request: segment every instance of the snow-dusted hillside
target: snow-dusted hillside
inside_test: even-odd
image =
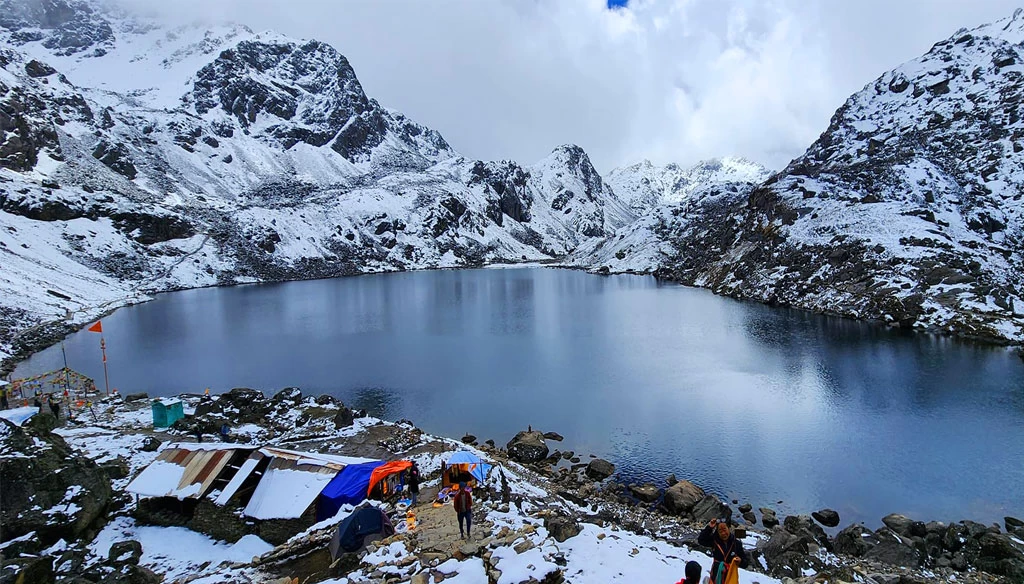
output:
[[[536,260],[560,256],[633,220],[636,216],[605,184],[579,146],[561,146],[532,168],[509,162],[478,162],[459,156],[440,135],[366,96],[349,62],[329,45],[236,27],[168,29],[86,0],[0,0],[0,359],[39,345],[45,338],[114,307],[161,290],[242,282],[331,276],[372,271],[477,265],[491,261]]]
[[[576,264],[651,271],[724,294],[839,314],[1015,342],[1024,341],[1024,194],[1024,123],[1020,112],[1024,93],[1024,14],[1019,9],[1012,17],[971,30],[963,30],[934,46],[927,54],[883,75],[853,96],[835,114],[829,127],[804,155],[746,195],[744,191],[671,207],[619,232],[617,246],[592,245],[592,254],[576,253]],[[657,262],[651,255],[652,248],[660,249]]]
[[[642,213],[662,204],[673,204],[681,202],[697,190],[707,186],[735,182],[760,183],[768,178],[771,172],[761,165],[741,158],[726,157],[718,159],[705,160],[687,169],[673,163],[659,168],[647,160],[636,164],[611,170],[606,180],[617,195],[637,212]]]

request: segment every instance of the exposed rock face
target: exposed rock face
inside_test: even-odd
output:
[[[815,523],[810,516],[803,515],[797,516],[787,516],[783,523],[785,530],[795,535],[810,544],[812,543],[827,549],[831,549],[831,543],[827,535],[822,528]]]
[[[548,457],[549,451],[544,439],[543,433],[536,431],[520,431],[507,445],[507,449],[511,458],[522,463],[534,463],[542,461]]]
[[[143,552],[142,546],[140,542],[133,540],[115,542],[110,548],[108,556],[109,561],[113,563],[138,564]]]
[[[711,289],[716,293],[908,327],[931,328],[998,341],[1024,341],[1024,316],[1020,308],[1024,290],[1024,204],[1020,194],[1024,183],[1024,148],[1012,145],[1024,137],[1024,123],[1018,110],[1024,95],[1017,66],[1002,66],[998,63],[1021,62],[1020,41],[1024,39],[1024,17],[1020,14],[955,36],[936,44],[927,54],[881,76],[847,101],[834,115],[830,125],[804,155],[761,184],[716,185],[692,192],[683,202],[659,208],[610,240],[579,251],[575,261],[584,267],[608,266],[611,271],[636,269]]]
[[[684,515],[690,513],[698,503],[705,498],[705,493],[701,488],[689,481],[684,480],[676,483],[667,489],[664,495],[664,505],[670,513],[677,515]]]
[[[89,459],[72,450],[59,435],[33,430],[26,431],[0,418],[0,446],[5,455],[0,460],[0,473],[4,478],[5,485],[19,485],[19,488],[4,488],[0,494],[0,514],[4,528],[1,536],[5,542],[35,531],[41,545],[48,546],[60,539],[72,541],[96,532],[105,521],[112,494],[109,477]]]
[[[765,527],[770,529],[779,525],[780,523],[774,510],[766,507],[763,507],[758,509],[762,514],[762,523]]]
[[[644,485],[633,485],[629,486],[629,490],[632,495],[641,501],[649,503],[656,501],[660,495],[660,489],[652,484],[648,483]]]
[[[615,465],[601,458],[595,458],[588,463],[586,470],[587,477],[598,481],[603,480],[613,475],[615,471]]]
[[[842,554],[854,557],[861,557],[867,553],[872,547],[878,543],[878,538],[869,530],[860,525],[854,524],[840,531],[835,537],[833,546],[836,553]]]
[[[708,523],[711,519],[723,519],[727,521],[731,520],[732,514],[732,509],[725,503],[713,495],[708,494],[695,504],[690,512],[695,522],[699,525]]]
[[[865,558],[889,564],[914,567],[922,564],[922,558],[920,553],[913,545],[912,541],[888,529],[880,529],[875,534],[879,542],[864,554]]]

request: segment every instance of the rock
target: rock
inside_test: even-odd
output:
[[[774,514],[762,514],[762,525],[766,528],[770,529],[778,526],[780,523],[776,515]]]
[[[568,450],[570,451],[566,451],[561,454],[562,459],[567,460],[571,460],[575,455],[574,451]]]
[[[970,536],[967,527],[961,524],[954,524],[947,527],[941,538],[941,543],[944,548],[950,551],[955,552],[959,551],[964,545]]]
[[[746,503],[739,506],[739,511],[744,514],[747,513],[752,512],[752,505],[748,503]]]
[[[517,554],[521,554],[533,548],[534,544],[531,540],[525,539],[521,542],[512,547]]]
[[[564,437],[556,432],[545,432],[542,436],[546,439],[560,442],[564,440]]]
[[[809,551],[808,542],[785,530],[776,530],[763,548],[763,555],[768,568],[768,573],[779,578],[785,577],[798,578],[804,575],[804,570],[817,570],[821,565],[820,561],[815,558],[808,556]]]
[[[162,443],[160,440],[154,437],[148,437],[143,440],[142,445],[140,449],[144,452],[156,452],[160,447]]]
[[[25,71],[29,76],[34,78],[45,77],[56,73],[55,69],[49,65],[36,60],[30,60],[25,66]]]
[[[839,532],[834,539],[833,548],[835,553],[856,557],[861,557],[867,553],[872,547],[878,543],[877,537],[869,530],[860,525],[855,524],[848,527]]]
[[[1016,534],[1020,536],[1024,537],[1024,521],[1007,515],[1004,519],[1004,524],[1007,532]]]
[[[421,572],[412,576],[410,580],[410,584],[430,584],[431,581],[429,573],[425,572]]]
[[[579,534],[581,530],[580,525],[572,518],[560,516],[549,516],[544,523],[545,527],[554,539],[560,543]]]
[[[128,462],[124,457],[119,455],[115,459],[101,464],[100,469],[112,480],[122,479],[127,477],[130,473]]]
[[[328,394],[323,394],[315,397],[315,403],[322,406],[331,405],[336,405],[340,402],[333,396]]]
[[[0,459],[0,473],[5,485],[18,485],[18,488],[4,488],[0,504],[0,523],[3,527],[3,537],[8,540],[34,532],[39,543],[46,547],[61,539],[72,541],[96,533],[106,520],[112,493],[109,477],[90,459],[69,447],[62,437],[56,434],[38,432],[30,428],[24,429],[0,418],[0,451],[6,455]]]
[[[666,482],[667,486],[670,487],[674,485],[679,482],[679,481],[674,473],[672,474],[671,474],[667,477]]]
[[[890,529],[882,528],[874,532],[879,542],[864,554],[863,558],[893,565],[908,567],[917,567],[921,565],[922,559],[920,552],[912,546],[910,540],[905,539]]]
[[[520,431],[507,445],[507,449],[510,457],[520,463],[533,463],[538,462],[547,458],[549,452],[542,433],[538,431]]]
[[[664,504],[669,513],[676,515],[682,515],[690,513],[698,502],[702,500],[705,496],[705,492],[699,487],[689,481],[684,480],[678,482],[667,489],[664,495]]]
[[[893,513],[884,517],[882,521],[885,525],[897,533],[903,535],[909,535],[913,520],[901,514],[897,514]]]
[[[128,394],[124,397],[124,401],[129,403],[142,400],[146,400],[149,398],[148,393],[144,392],[138,393]]]
[[[135,539],[113,543],[109,549],[108,558],[111,563],[117,563],[138,564],[141,558],[143,551],[141,543]]]
[[[796,516],[787,516],[783,523],[785,530],[798,537],[804,540],[809,544],[814,544],[823,547],[827,549],[831,549],[831,543],[823,529],[812,520],[811,516],[801,515]]]
[[[660,495],[660,489],[651,483],[639,486],[635,485],[630,485],[629,488],[630,493],[639,500],[649,503],[656,501]]]
[[[271,397],[270,401],[276,405],[299,405],[302,401],[302,393],[300,389],[295,387],[288,387],[282,389]]]
[[[700,524],[708,523],[712,519],[723,519],[730,520],[732,515],[732,509],[726,504],[713,495],[708,494],[694,505],[691,512],[694,521]]]
[[[840,518],[838,513],[831,509],[823,509],[811,514],[814,519],[826,527],[834,527],[838,526],[840,522]]]
[[[355,417],[353,412],[351,409],[342,406],[335,415],[334,420],[334,426],[338,429],[348,427],[353,425]]]
[[[103,584],[160,584],[163,578],[146,568],[132,564],[126,564],[121,566],[118,570],[104,577]]]
[[[756,525],[757,521],[757,515],[751,511],[749,511],[741,514],[744,520],[752,525]]]
[[[586,469],[587,476],[598,481],[603,480],[611,476],[615,471],[615,466],[607,460],[596,458],[589,462]]]
[[[49,556],[41,557],[13,558],[4,562],[3,570],[0,574],[0,578],[4,583],[9,582],[13,584],[50,584],[56,581],[53,565],[53,558]]]
[[[470,434],[465,434],[461,439],[462,442],[466,444],[473,445],[477,443],[477,437]]]
[[[467,557],[471,557],[479,555],[483,544],[476,542],[467,542],[459,547],[459,551],[463,556]]]
[[[977,569],[994,574],[1005,576],[1019,582],[1024,581],[1024,544],[1017,543],[1008,534],[996,534],[989,532],[982,535],[978,541],[980,548],[978,558],[974,561],[974,565]]]

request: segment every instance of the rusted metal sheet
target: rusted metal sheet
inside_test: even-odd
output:
[[[154,462],[140,473],[126,488],[129,492],[151,497],[200,498],[206,494],[237,451],[248,452],[254,448],[220,445],[197,445],[175,445],[162,451]]]

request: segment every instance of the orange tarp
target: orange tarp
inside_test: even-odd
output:
[[[403,471],[412,466],[412,462],[401,460],[388,462],[375,468],[371,474],[367,491],[368,495],[373,489],[375,485],[389,475]]]

